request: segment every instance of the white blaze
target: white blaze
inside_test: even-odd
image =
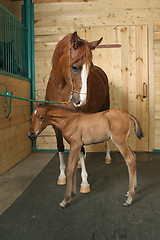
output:
[[[82,68],[81,75],[82,83],[82,87],[80,92],[80,96],[81,104],[85,104],[86,103],[87,95],[87,79],[89,71],[89,68],[87,64],[85,63]]]

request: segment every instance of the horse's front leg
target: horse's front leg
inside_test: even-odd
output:
[[[108,139],[106,142],[106,151],[105,162],[106,164],[110,164],[111,162],[110,149],[108,143]]]
[[[82,181],[80,191],[82,193],[86,193],[90,192],[90,186],[87,179],[88,177],[88,176],[85,165],[85,149],[81,149],[80,155],[80,159],[81,169],[82,167],[81,175]]]
[[[73,194],[74,195],[76,192],[76,175],[77,167],[78,157],[81,147],[81,146],[73,144],[73,146],[71,143],[70,147],[69,160],[68,159],[67,170],[67,182],[65,194],[63,201],[60,203],[60,207],[65,208],[68,203],[70,203]]]
[[[59,153],[60,167],[60,174],[58,178],[57,183],[58,185],[62,185],[66,184],[66,179],[65,170],[66,168],[64,158],[64,147],[62,133],[60,130],[55,127],[53,127],[55,131],[56,135],[57,143],[57,148]]]

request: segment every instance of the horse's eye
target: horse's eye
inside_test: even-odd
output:
[[[44,119],[43,115],[42,117],[41,115],[39,118],[40,121],[43,121]]]
[[[74,72],[78,72],[79,68],[78,66],[74,66],[73,64],[72,68]]]

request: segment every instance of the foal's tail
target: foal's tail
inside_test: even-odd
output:
[[[128,115],[131,119],[132,121],[133,119],[135,129],[135,133],[138,138],[140,139],[144,136],[143,133],[142,129],[139,122],[133,115],[129,114]]]

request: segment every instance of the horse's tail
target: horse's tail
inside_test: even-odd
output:
[[[135,132],[136,136],[140,139],[144,136],[143,133],[142,129],[139,122],[133,115],[129,114],[127,115],[129,116],[132,121],[133,119],[135,130]]]

